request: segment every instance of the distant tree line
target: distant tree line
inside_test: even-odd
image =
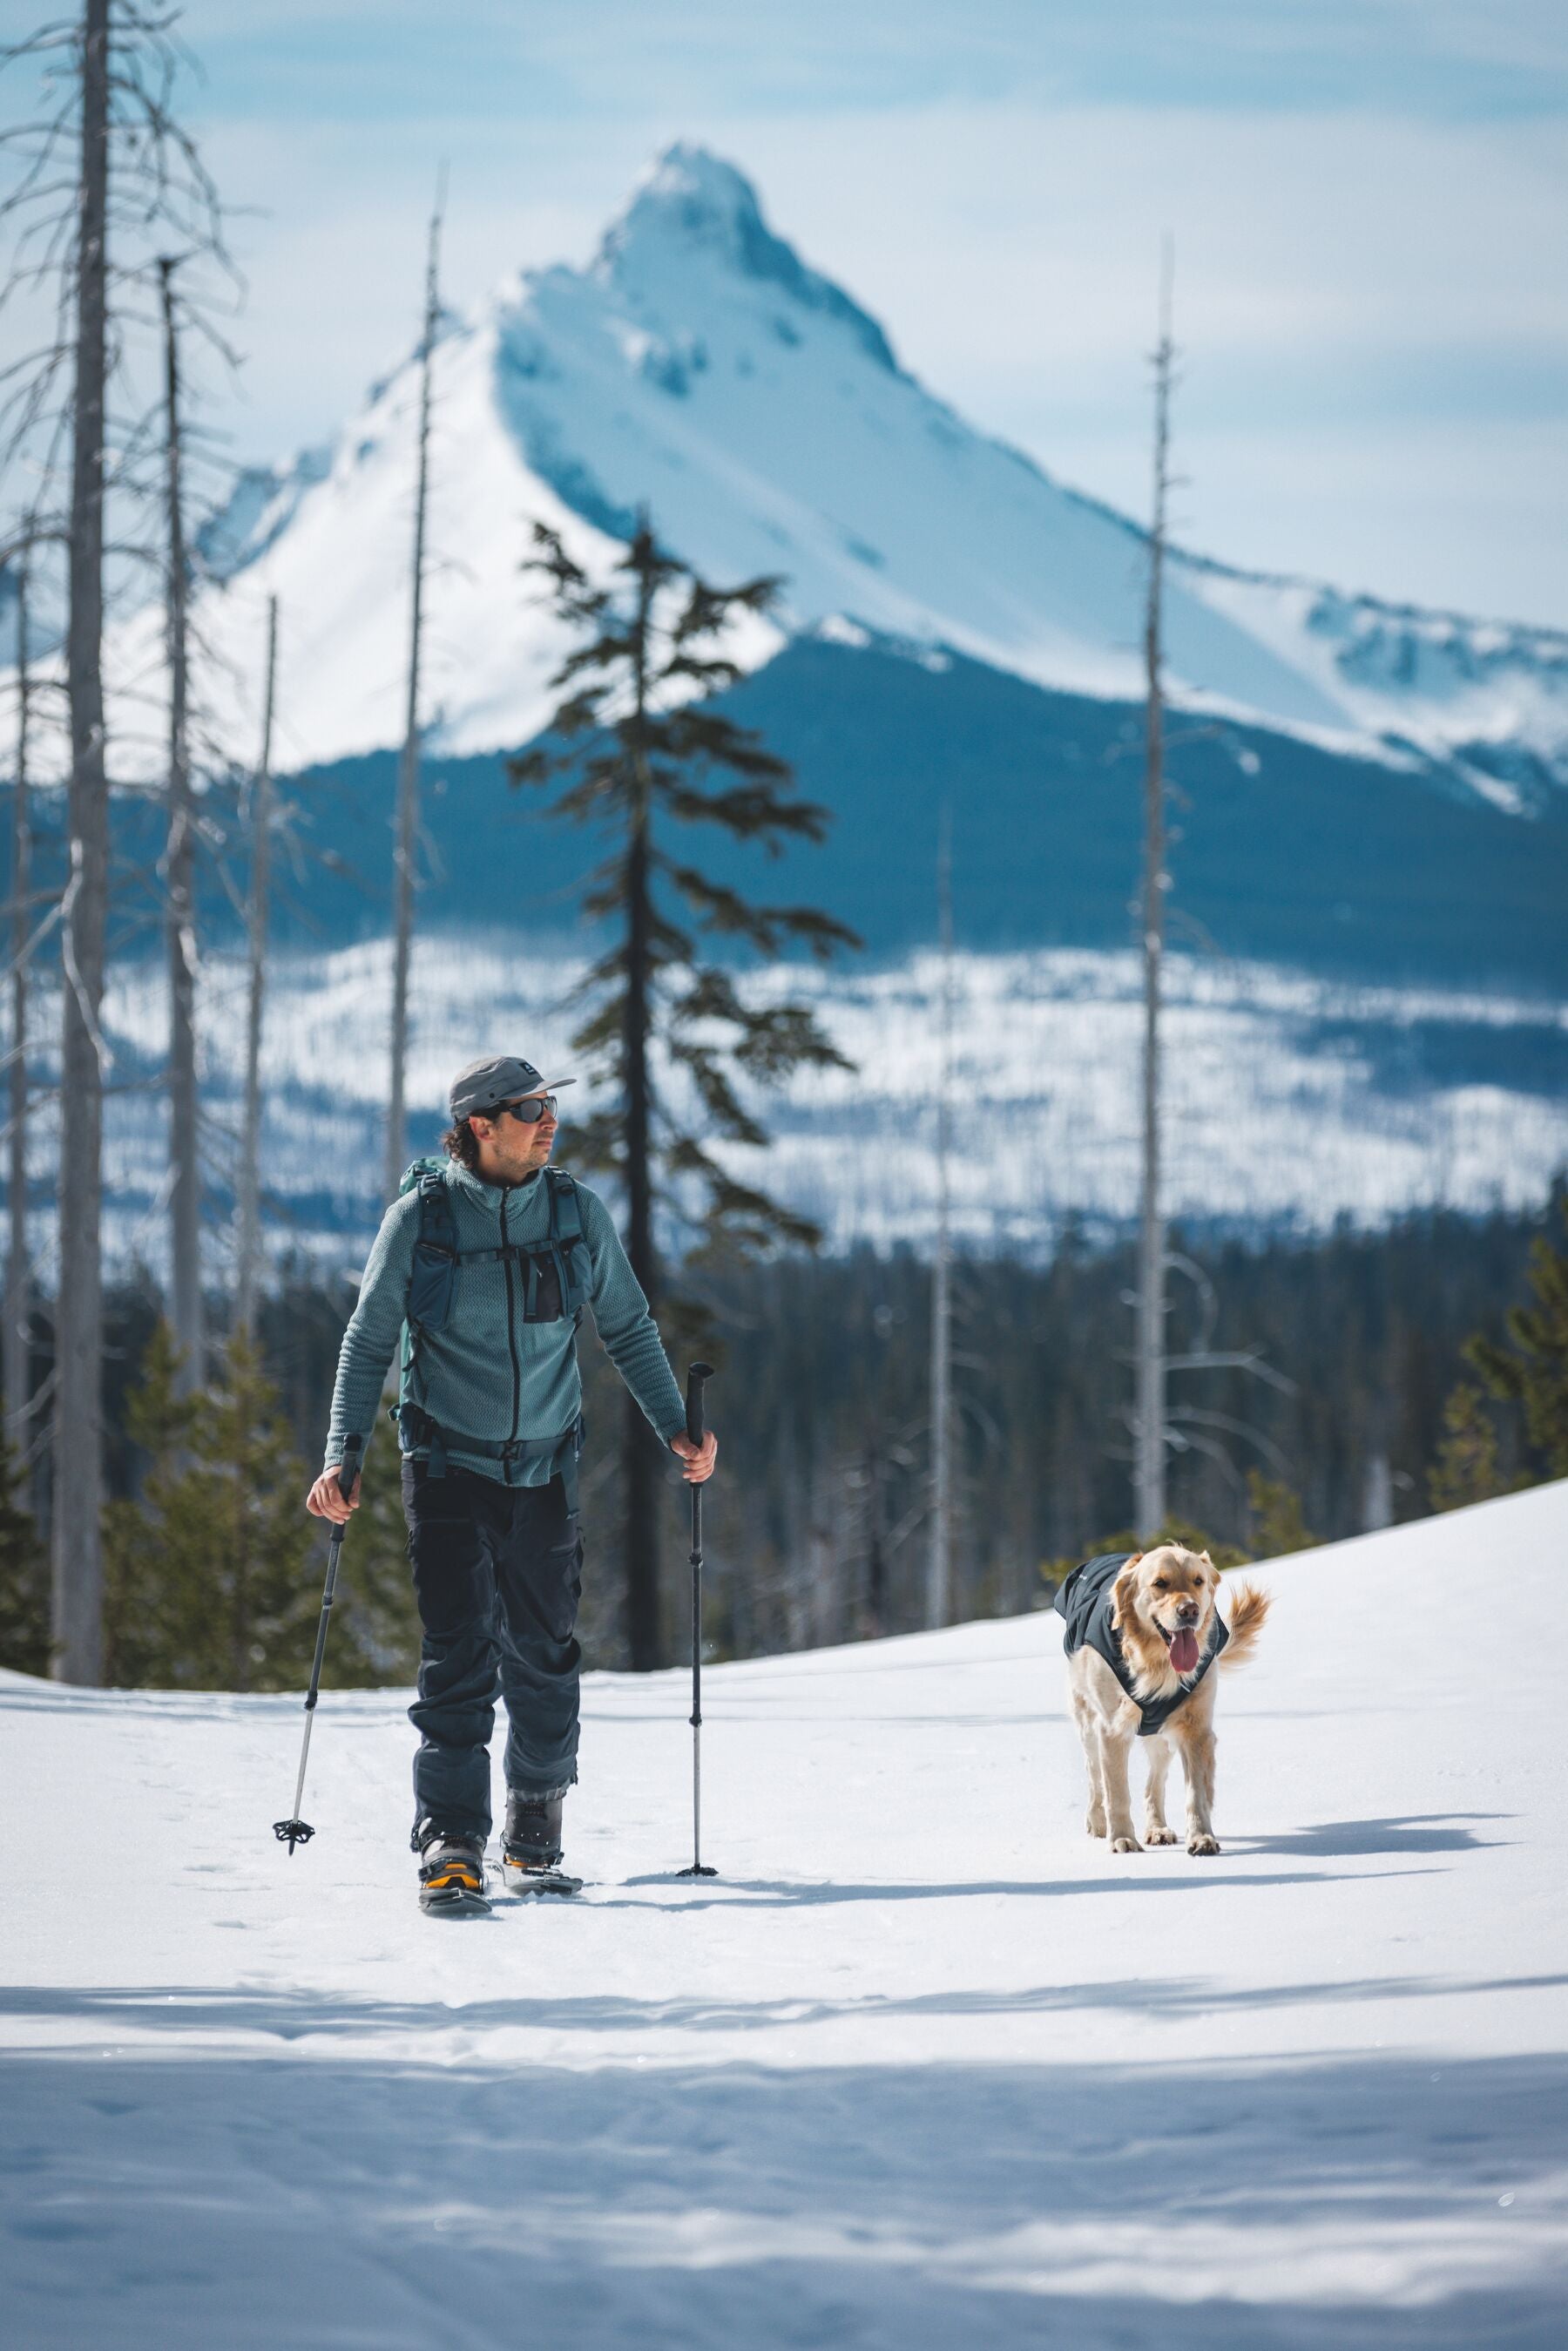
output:
[[[1241,1430],[1227,1448],[1177,1452],[1170,1466],[1170,1516],[1230,1560],[1276,1553],[1568,1474],[1568,1192],[1560,1188],[1545,1217],[1416,1215],[1380,1233],[1186,1249],[1224,1304],[1216,1337],[1232,1353],[1262,1348],[1288,1384],[1261,1384],[1238,1368],[1205,1374],[1210,1416]],[[722,1365],[710,1399],[722,1452],[709,1510],[710,1636],[716,1655],[745,1656],[914,1629],[924,1621],[929,1269],[910,1252],[708,1265],[700,1283]],[[262,1301],[254,1353],[230,1348],[223,1381],[197,1399],[178,1395],[159,1296],[147,1282],[110,1293],[106,1555],[108,1674],[114,1682],[292,1688],[307,1667],[317,1595],[311,1553],[321,1539],[298,1511],[307,1466],[317,1460],[338,1342],[353,1293],[299,1278]],[[968,1618],[1037,1606],[1065,1565],[1125,1534],[1130,1511],[1127,1363],[1132,1246],[1094,1249],[1070,1232],[1049,1267],[961,1259],[957,1271],[955,1614]],[[392,1440],[371,1447],[366,1499],[345,1552],[346,1604],[327,1674],[336,1686],[410,1680],[418,1656]],[[582,1633],[590,1664],[620,1667],[629,1655],[624,1587],[613,1572],[623,1502],[618,1447],[615,1374],[585,1332],[589,1556]],[[23,1481],[10,1469],[0,1495],[0,1662],[36,1673],[47,1666],[47,1575]],[[1191,1280],[1176,1293],[1177,1344],[1201,1296]],[[36,1317],[36,1373],[47,1372],[48,1323]],[[655,1505],[680,1516],[674,1475]]]
[[[1171,1453],[1166,1523],[1200,1533],[1231,1560],[1267,1556],[1568,1473],[1568,1231],[1561,1190],[1545,1219],[1416,1215],[1376,1235],[1342,1229],[1318,1240],[1173,1244],[1198,1278],[1172,1284],[1172,1353],[1200,1335],[1206,1285],[1220,1302],[1213,1352],[1262,1356],[1286,1384],[1261,1383],[1239,1364],[1188,1377],[1202,1399],[1204,1443]],[[910,1253],[782,1263],[718,1290],[725,1357],[710,1401],[724,1453],[710,1510],[714,1636],[733,1655],[919,1628],[922,1621],[929,1270]],[[954,1552],[956,1616],[1012,1613],[1036,1604],[1064,1569],[1098,1548],[1130,1547],[1132,1437],[1127,1424],[1134,1244],[1097,1251],[1070,1233],[1048,1268],[969,1259],[956,1282],[955,1398],[961,1434]],[[1452,1416],[1477,1382],[1489,1447],[1475,1464],[1455,1457]]]

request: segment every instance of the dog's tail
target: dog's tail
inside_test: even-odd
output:
[[[1270,1593],[1250,1583],[1238,1587],[1229,1613],[1230,1639],[1219,1660],[1224,1667],[1247,1663],[1269,1614],[1272,1604]]]

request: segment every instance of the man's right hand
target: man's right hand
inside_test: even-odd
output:
[[[348,1499],[345,1500],[339,1484],[339,1470],[335,1467],[323,1471],[313,1486],[306,1499],[306,1508],[310,1513],[337,1524],[346,1523],[351,1512],[359,1506],[359,1479],[357,1474],[350,1483]]]

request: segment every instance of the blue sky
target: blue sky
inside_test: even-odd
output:
[[[262,209],[235,232],[251,283],[246,399],[226,421],[238,452],[266,456],[329,431],[414,334],[423,220],[441,159],[452,164],[448,294],[466,304],[516,264],[585,258],[640,168],[671,137],[701,139],[748,172],[776,228],[880,317],[903,360],[976,423],[1022,444],[1057,475],[1138,512],[1147,499],[1147,366],[1162,234],[1176,236],[1178,330],[1187,359],[1176,421],[1187,538],[1220,557],[1459,608],[1568,623],[1568,11],[1531,0],[192,0],[184,30],[206,73],[189,107],[231,201]]]
[[[743,9],[696,0],[575,0],[570,8],[527,0],[471,0],[433,18],[423,0],[195,0],[187,16],[205,55],[251,83],[234,102],[275,116],[298,101],[297,62],[343,78],[332,108],[416,122],[444,97],[472,114],[555,120],[562,115],[642,117],[649,104],[721,103],[774,112],[801,106],[896,109],[963,99],[1289,108],[1399,103],[1452,115],[1534,110],[1568,97],[1568,52],[1559,10],[1538,0],[1494,0],[1486,8],[1440,0],[1117,0],[1112,8],[1086,0],[966,0],[961,11],[935,0],[753,0]]]

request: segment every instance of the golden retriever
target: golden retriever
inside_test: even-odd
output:
[[[1069,1654],[1070,1698],[1087,1762],[1089,1791],[1086,1827],[1091,1837],[1108,1837],[1113,1853],[1141,1851],[1132,1821],[1127,1760],[1136,1743],[1148,1752],[1143,1844],[1164,1847],[1179,1841],[1165,1819],[1164,1793],[1173,1745],[1180,1751],[1187,1785],[1187,1851],[1195,1856],[1220,1853],[1212,1824],[1215,1739],[1212,1726],[1219,1678],[1212,1667],[1246,1663],[1270,1610],[1269,1595],[1249,1583],[1235,1590],[1226,1611],[1219,1611],[1220,1576],[1208,1555],[1169,1542],[1126,1560],[1109,1588],[1110,1620],[1132,1689],[1125,1689],[1105,1656],[1086,1643]],[[1184,1698],[1178,1695],[1210,1651],[1217,1612],[1229,1633],[1226,1644]],[[1179,1700],[1159,1728],[1139,1740],[1143,1708],[1176,1696]]]

